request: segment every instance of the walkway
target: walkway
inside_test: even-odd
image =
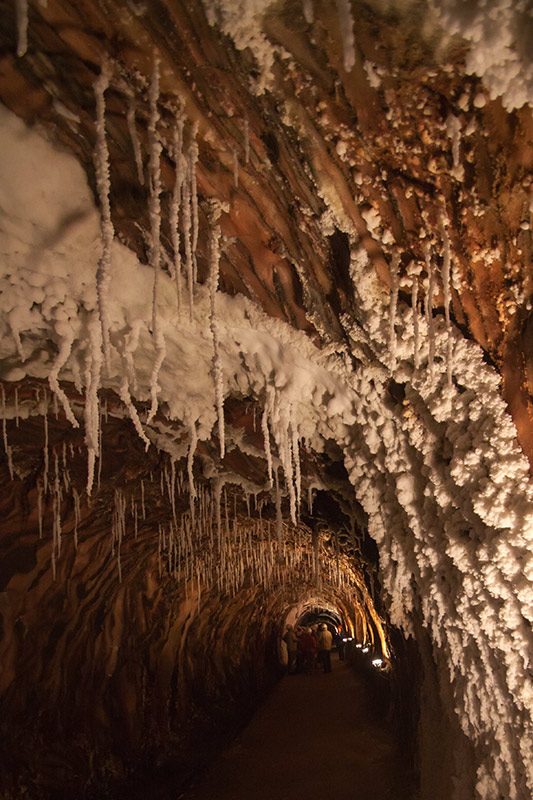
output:
[[[303,675],[287,676],[277,685],[242,733],[211,766],[208,773],[181,796],[179,800],[412,800],[413,795],[408,786],[410,775],[398,756],[386,719],[378,720],[366,694],[364,680],[355,673],[347,661],[339,662],[333,653],[333,672],[328,675],[318,672],[310,676]]]

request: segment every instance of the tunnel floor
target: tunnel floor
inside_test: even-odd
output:
[[[211,766],[187,791],[179,795],[179,800],[292,800],[323,800],[328,797],[343,800],[413,800],[413,774],[402,761],[386,715],[380,714],[372,704],[365,679],[357,673],[348,661],[340,661],[332,654],[332,674],[315,673],[287,676],[275,687],[244,730]]]

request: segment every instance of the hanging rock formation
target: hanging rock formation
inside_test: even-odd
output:
[[[102,791],[142,791],[155,775],[174,792],[238,724],[279,673],[278,645],[283,623],[318,607],[337,615],[354,635],[391,661],[393,682],[414,668],[410,698],[418,712],[416,743],[421,798],[529,800],[533,789],[532,667],[533,557],[531,274],[531,214],[533,207],[533,67],[528,58],[531,24],[527,4],[438,2],[210,0],[128,0],[7,1],[0,22],[1,259],[0,375],[2,379],[0,713],[3,797],[101,796]]]

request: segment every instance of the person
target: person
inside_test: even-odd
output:
[[[336,633],[335,639],[335,643],[339,659],[340,660],[345,660],[345,633],[340,627]]]
[[[317,648],[317,641],[310,628],[304,628],[298,642],[298,647],[302,656],[303,670],[307,675],[312,673],[315,655]]]
[[[283,637],[283,640],[287,646],[288,658],[288,674],[295,674],[297,670],[297,661],[298,639],[293,626],[289,624]]]
[[[323,667],[325,673],[331,673],[332,669],[331,666],[331,653],[333,637],[326,624],[321,624],[318,636],[319,660]]]

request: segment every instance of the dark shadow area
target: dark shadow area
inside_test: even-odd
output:
[[[369,800],[411,800],[415,797],[416,777],[390,724],[391,714],[390,681],[352,650],[349,658],[342,662],[333,654],[331,675],[316,669],[313,673],[288,676],[275,687],[244,730],[210,767],[205,775],[196,779],[182,796],[183,800],[235,800],[239,798],[311,800],[331,796],[339,800],[352,800],[359,797]]]

